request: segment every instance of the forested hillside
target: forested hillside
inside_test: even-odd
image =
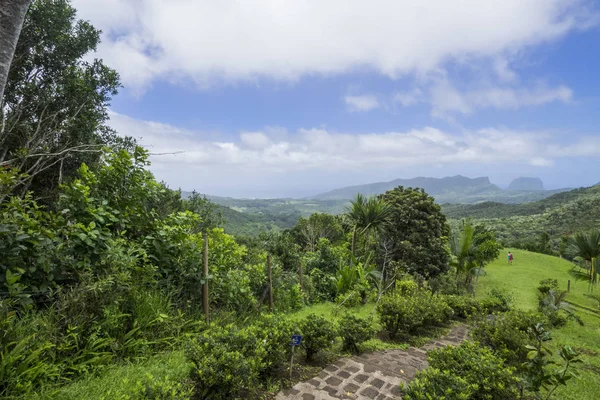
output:
[[[514,204],[504,204],[487,202],[473,205],[453,204],[444,204],[442,208],[445,214],[452,219],[472,218],[491,227],[506,246],[514,246],[527,247],[535,250],[535,246],[541,246],[548,250],[548,245],[557,253],[561,252],[560,240],[563,236],[595,228],[600,220],[600,186],[593,186],[556,194],[545,199],[530,203]]]

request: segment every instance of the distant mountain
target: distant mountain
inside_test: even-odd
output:
[[[523,191],[539,191],[544,190],[544,186],[542,180],[538,178],[525,177],[521,177],[512,181],[508,186],[508,190]]]
[[[504,190],[491,183],[487,177],[470,178],[458,175],[453,177],[437,178],[420,177],[409,179],[397,179],[392,181],[345,187],[309,197],[316,200],[349,200],[355,197],[357,193],[368,195],[380,194],[399,186],[418,188],[422,188],[429,194],[435,198],[437,203],[464,203],[468,204],[489,201],[501,203],[518,203],[538,200],[569,189],[563,189],[547,191],[543,189],[543,182],[537,178],[519,178],[512,182],[510,190]]]

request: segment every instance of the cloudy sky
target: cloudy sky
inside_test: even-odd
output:
[[[111,125],[122,135],[134,136],[154,153],[178,153],[153,157],[151,170],[172,187],[234,197],[263,197],[304,196],[348,185],[419,176],[487,176],[502,187],[518,176],[542,177],[547,188],[584,186],[599,182],[600,150],[600,7],[593,0],[174,0],[72,0],[80,16],[103,30],[103,42],[95,54],[120,73],[124,88],[111,104]]]

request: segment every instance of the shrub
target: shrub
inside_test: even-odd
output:
[[[192,362],[191,376],[198,388],[202,397],[226,399],[239,395],[243,390],[255,385],[271,371],[288,359],[291,351],[289,344],[294,330],[288,320],[274,315],[270,315],[262,317],[252,325],[241,329],[231,325],[223,327],[215,327],[204,332],[186,345],[186,357]]]
[[[398,292],[391,293],[383,297],[377,307],[381,322],[387,331],[391,339],[393,340],[399,330],[410,332],[421,326],[440,323],[450,318],[453,313],[452,309],[446,303],[443,297],[437,296],[425,291],[418,291],[409,296],[403,295]]]
[[[514,310],[504,314],[498,314],[488,317],[481,317],[475,321],[471,331],[471,335],[473,339],[490,348],[510,365],[515,365],[520,364],[526,361],[528,351],[526,347],[533,344],[528,334],[528,328],[539,322],[544,322],[544,317],[537,313],[529,311]]]
[[[171,377],[158,377],[146,372],[144,378],[131,383],[126,393],[121,389],[109,389],[102,398],[105,399],[148,400],[187,400],[192,398],[194,390],[192,386],[186,382],[182,382]]]
[[[251,325],[244,329],[245,335],[253,336],[260,344],[264,348],[261,350],[262,364],[259,373],[263,376],[281,364],[289,360],[291,353],[291,348],[290,344],[292,335],[298,332],[289,320],[283,317],[275,315],[263,315]]]
[[[228,399],[233,397],[245,388],[255,385],[259,378],[259,373],[263,366],[263,359],[265,355],[265,349],[261,342],[254,336],[243,330],[237,330],[232,326],[216,327],[205,332],[186,346],[186,357],[192,362],[191,378],[195,383],[202,398]]]
[[[313,356],[318,352],[329,347],[336,338],[336,332],[333,324],[323,317],[312,314],[300,322],[300,331],[303,335],[302,346],[306,353],[306,357],[308,361],[312,360]]]
[[[460,318],[467,318],[472,315],[477,313],[483,309],[482,305],[482,301],[476,299],[471,296],[447,295],[443,297],[445,301],[448,305],[454,312],[454,316]]]
[[[360,352],[358,345],[372,338],[375,334],[375,330],[372,325],[372,320],[360,318],[347,313],[339,320],[339,334],[343,340],[343,348],[346,350],[350,350],[357,354]]]
[[[390,339],[394,339],[399,330],[410,332],[415,328],[422,325],[424,320],[424,316],[418,303],[415,297],[406,297],[397,292],[383,296],[377,306],[377,311],[379,315],[381,323],[387,331]]]
[[[408,385],[406,392],[409,399],[429,399],[436,398],[459,399],[513,399],[518,397],[517,385],[520,381],[514,374],[514,369],[504,365],[504,361],[493,354],[490,350],[475,343],[466,342],[457,347],[450,346],[430,352],[429,357],[430,368],[418,373],[414,381]]]
[[[513,302],[514,298],[510,292],[504,289],[496,288],[492,288],[488,293],[488,302],[486,310],[491,313],[496,311],[503,312],[509,311],[512,307]]]

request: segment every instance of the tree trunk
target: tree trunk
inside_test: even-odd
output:
[[[2,101],[10,67],[14,54],[24,20],[29,6],[32,0],[0,0],[0,103]]]

